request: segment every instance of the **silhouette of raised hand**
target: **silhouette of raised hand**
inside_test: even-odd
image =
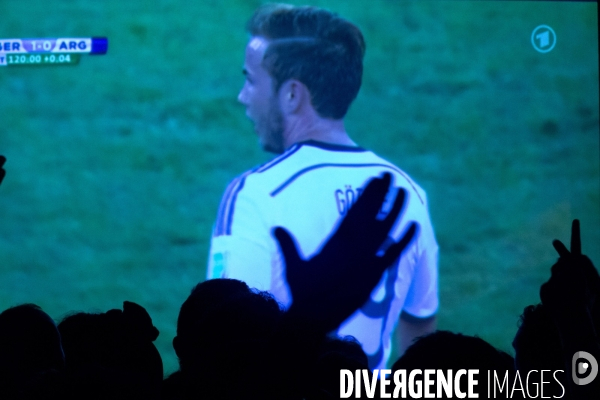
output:
[[[556,240],[552,242],[560,257],[556,264],[552,266],[550,279],[540,287],[540,296],[543,306],[549,313],[559,333],[564,363],[564,369],[566,373],[564,398],[575,399],[588,399],[597,398],[600,391],[600,380],[591,375],[597,373],[597,366],[592,368],[588,376],[592,377],[592,384],[583,384],[576,381],[577,371],[575,360],[578,355],[585,354],[595,360],[600,360],[600,345],[594,324],[600,309],[596,303],[600,292],[600,278],[597,271],[589,258],[581,254],[581,245],[579,221],[574,219],[572,226],[570,252],[562,242]]]
[[[589,258],[581,253],[580,223],[576,218],[572,224],[570,252],[560,240],[554,240],[553,244],[560,257],[551,269],[551,278],[541,286],[540,293],[542,304],[553,312],[565,315],[572,313],[573,309],[584,307],[589,312],[594,305],[600,292],[600,278],[597,271]]]
[[[411,222],[400,240],[396,244],[388,239],[388,235],[404,205],[406,193],[403,189],[399,190],[391,210],[384,218],[379,214],[391,184],[391,175],[387,173],[380,178],[375,178],[370,181],[357,201],[322,248],[320,252],[308,260],[304,260],[299,254],[295,239],[288,231],[280,227],[275,228],[274,233],[285,259],[287,281],[291,291],[293,300],[289,313],[326,331],[335,329],[365,302],[387,268],[397,259],[413,238],[418,228],[416,222]]]

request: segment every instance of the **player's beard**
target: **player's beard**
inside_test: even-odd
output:
[[[272,96],[269,102],[269,109],[265,116],[261,129],[261,133],[259,139],[263,150],[274,153],[279,154],[283,153],[285,150],[284,139],[284,123],[283,114],[279,106],[276,96]]]

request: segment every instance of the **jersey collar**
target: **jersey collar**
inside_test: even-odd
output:
[[[368,150],[358,146],[352,146],[333,144],[319,141],[315,140],[305,140],[307,141],[298,142],[297,145],[300,146],[304,146],[306,145],[319,148],[326,150],[332,151],[353,152],[364,152]]]

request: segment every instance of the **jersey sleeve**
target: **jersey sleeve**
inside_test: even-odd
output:
[[[419,220],[419,237],[417,238],[415,260],[411,283],[404,302],[403,311],[417,318],[425,318],[430,317],[436,314],[439,305],[438,290],[438,248],[425,200],[424,209],[424,214]]]
[[[270,236],[270,230],[263,212],[257,199],[252,197],[252,192],[244,187],[244,180],[235,187],[227,189],[221,203],[211,242],[206,279],[225,278],[237,279],[245,282],[252,288],[256,288],[260,290],[269,290],[271,285],[271,261],[273,249],[273,240]],[[231,184],[235,186],[235,181]]]

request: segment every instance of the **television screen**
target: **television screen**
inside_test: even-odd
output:
[[[6,157],[6,176],[0,187],[0,309],[23,303],[36,303],[58,321],[72,311],[103,311],[120,307],[125,299],[146,307],[161,333],[157,342],[168,374],[178,368],[172,345],[179,308],[193,286],[205,279],[209,245],[219,203],[227,184],[243,172],[274,157],[263,151],[237,97],[243,83],[244,49],[249,37],[244,25],[261,1],[230,0],[185,2],[180,0],[136,1],[68,1],[4,0],[0,6],[0,153]],[[523,307],[539,302],[539,289],[557,258],[551,240],[569,241],[571,220],[581,219],[583,251],[598,265],[600,258],[600,189],[598,19],[597,2],[481,1],[370,1],[314,0],[311,5],[327,8],[354,22],[363,32],[367,45],[361,91],[344,120],[351,139],[404,169],[426,192],[439,251],[439,293],[438,328],[479,336],[509,353]]]

